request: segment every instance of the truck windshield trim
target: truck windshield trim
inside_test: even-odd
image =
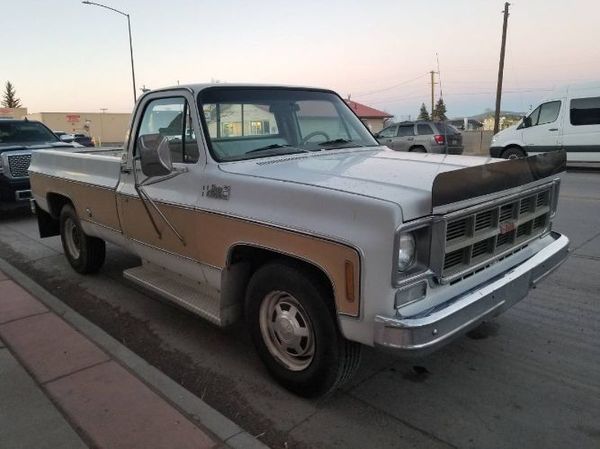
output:
[[[198,95],[198,103],[203,130],[211,156],[218,162],[237,161],[297,152],[317,151],[334,148],[328,142],[340,143],[337,148],[355,148],[379,145],[365,126],[338,95],[331,91],[318,89],[275,87],[238,87],[221,86],[204,89]],[[287,148],[288,151],[269,151],[252,153],[253,149],[266,147],[275,148]],[[350,146],[341,142],[352,142]]]

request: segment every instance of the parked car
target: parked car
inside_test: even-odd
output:
[[[2,119],[0,123],[0,201],[11,201],[28,200],[31,196],[28,172],[32,152],[42,149],[67,147],[72,149],[73,145],[64,143],[41,122],[28,120]]]
[[[379,143],[383,144],[396,151],[403,151],[427,153],[458,154],[462,154],[464,149],[462,143],[462,136],[456,128],[443,122],[421,121],[415,122],[403,122],[391,125],[385,128],[375,135]]]
[[[490,149],[490,155],[494,157],[517,158],[558,150],[565,150],[568,162],[600,162],[600,84],[584,86],[568,86],[555,91],[529,114],[522,119],[519,123],[501,131],[493,137]]]
[[[58,136],[61,141],[69,143],[74,142],[86,147],[94,147],[95,145],[92,139],[84,134],[80,133],[76,133],[72,134],[61,131],[53,131]]]
[[[92,139],[88,136],[84,134],[78,133],[76,133],[72,135],[74,136],[74,141],[79,144],[86,147],[95,147],[95,145]]]
[[[66,258],[77,273],[97,272],[105,260],[105,240],[139,254],[143,264],[124,271],[126,278],[222,327],[244,317],[257,351],[271,375],[292,392],[305,396],[321,395],[349,381],[359,364],[362,345],[383,347],[405,356],[425,355],[512,306],[567,257],[568,238],[551,230],[558,201],[560,174],[564,169],[564,153],[551,153],[522,160],[500,161],[489,158],[394,152],[380,145],[338,94],[328,90],[295,87],[209,84],[178,86],[146,93],[137,102],[126,148],[116,150],[36,151],[30,169],[34,200],[41,238],[60,234]]]

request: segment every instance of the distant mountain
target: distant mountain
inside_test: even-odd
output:
[[[494,111],[492,110],[486,110],[485,112],[475,115],[468,117],[471,119],[482,121],[486,118],[495,116],[494,115]],[[500,110],[500,116],[511,117],[521,117],[526,114],[523,112],[508,111],[504,111]]]

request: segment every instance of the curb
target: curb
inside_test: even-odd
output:
[[[50,309],[99,346],[148,385],[178,408],[194,422],[198,423],[205,427],[232,449],[270,449],[266,445],[258,440],[232,421],[181,386],[109,335],[97,326],[72,309],[26,275],[0,257],[0,270],[38,299]]]

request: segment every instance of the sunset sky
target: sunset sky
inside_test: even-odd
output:
[[[131,13],[137,84],[155,88],[181,83],[210,81],[294,84],[332,88],[345,97],[394,113],[398,119],[414,118],[422,102],[429,104],[429,70],[437,70],[436,56],[438,52],[443,93],[450,117],[475,114],[493,107],[499,55],[503,2],[494,0],[411,1],[393,0],[350,1],[332,0],[273,1],[211,0],[105,0],[100,2]],[[129,112],[133,105],[126,19],[118,14],[72,0],[1,0],[0,31],[3,40],[0,61],[0,84],[10,80],[28,111],[92,111]],[[511,7],[507,47],[503,110],[525,111],[558,85],[600,80],[600,0],[517,0]]]

